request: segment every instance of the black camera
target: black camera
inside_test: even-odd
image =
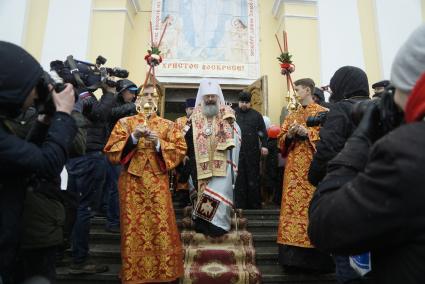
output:
[[[359,124],[363,117],[365,110],[368,108],[369,104],[375,104],[379,112],[379,128],[381,131],[382,136],[400,125],[403,121],[404,116],[402,110],[395,104],[394,100],[395,88],[390,85],[386,88],[381,97],[376,99],[370,100],[361,101],[355,104],[352,109],[351,115],[353,122],[356,126]]]
[[[72,55],[69,55],[65,61],[56,60],[50,63],[51,70],[55,72],[63,79],[64,83],[70,83],[75,87],[79,89],[85,89],[92,92],[99,88],[104,83],[111,87],[116,87],[116,82],[110,77],[127,78],[130,73],[126,70],[118,67],[112,68],[103,66],[107,60],[103,57],[99,55],[96,59],[96,63],[95,64],[74,59]]]
[[[322,126],[325,122],[327,118],[327,115],[328,111],[324,111],[316,113],[316,115],[307,117],[306,122],[307,127]]]
[[[54,80],[47,72],[43,72],[43,74],[38,83],[36,87],[37,90],[38,98],[35,103],[37,110],[39,114],[53,114],[56,110],[56,108],[53,101],[52,92],[53,89],[58,93],[64,90],[65,87],[63,83],[60,83]],[[78,95],[79,94],[75,93],[75,101],[79,100],[78,99]],[[53,87],[51,91],[49,85]]]

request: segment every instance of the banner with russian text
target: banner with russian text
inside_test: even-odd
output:
[[[259,40],[258,23],[258,5],[257,0],[153,0],[152,13],[153,40],[157,42],[166,23],[167,27],[160,49],[164,59],[162,64],[157,68],[156,76],[166,76],[214,77],[248,79],[257,79],[259,75],[259,55],[258,44]]]

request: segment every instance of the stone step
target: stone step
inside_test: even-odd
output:
[[[247,209],[243,210],[243,217],[244,217],[250,220],[260,220],[269,219],[278,220],[280,213],[280,208],[274,208],[272,209]],[[183,217],[183,209],[181,208],[176,208],[175,210],[176,218],[179,219],[182,215]]]
[[[84,284],[88,283],[93,284],[117,284],[122,283],[118,277],[120,269],[121,264],[109,264],[109,271],[102,273],[95,274],[91,275],[78,275],[68,274],[68,267],[61,267],[57,268],[57,283],[66,284]]]
[[[243,217],[244,217],[250,220],[252,219],[256,219],[260,220],[269,219],[278,220],[280,213],[280,208],[273,208],[271,209],[247,209],[243,210]],[[179,219],[183,217],[183,208],[176,208],[175,206],[175,214],[177,219]]]
[[[309,283],[320,284],[336,284],[335,276],[334,274],[312,275],[304,274],[306,275],[287,274],[280,265],[276,264],[268,264],[264,265],[257,265],[258,269],[262,272],[262,283],[265,284],[279,283],[290,284],[301,283],[305,284]]]
[[[105,231],[102,226],[98,228],[92,228],[90,232],[90,245],[101,244],[119,244],[120,240],[120,234],[116,233],[110,233]],[[270,231],[263,230],[265,231],[259,231],[261,230],[251,232],[253,239],[255,248],[266,247],[271,247],[276,245],[277,233],[277,229]]]
[[[243,210],[243,216],[249,220],[263,220],[267,219],[278,220],[279,218],[280,212],[280,208],[275,208],[277,209],[256,209],[258,210],[251,209]]]
[[[280,283],[287,284],[304,283],[325,284],[336,283],[335,279],[333,274],[321,275],[295,275],[285,274],[284,270],[280,266],[275,264],[273,265],[268,264],[266,265],[257,265],[262,274],[262,283],[265,284]],[[62,267],[57,269],[57,282],[61,284],[89,284],[120,284],[119,276],[120,264],[109,264],[109,272],[91,275],[74,275],[68,274],[68,268]],[[216,283],[220,284],[224,283]]]
[[[119,244],[91,244],[90,247],[90,255],[93,259],[93,260],[97,261],[101,263],[112,264],[117,264],[121,263],[120,252],[120,248]],[[256,248],[256,261],[257,265],[260,264],[277,264],[278,256],[278,246],[272,247],[264,247]]]
[[[277,232],[277,228],[279,223],[278,220],[264,219],[260,220],[254,219],[248,219],[247,224],[247,230],[252,233],[259,232],[267,233],[272,234],[276,234]],[[100,217],[95,217],[91,219],[91,230],[100,229],[101,229],[105,228],[106,218]],[[182,229],[181,220],[177,219],[177,225],[180,230]]]

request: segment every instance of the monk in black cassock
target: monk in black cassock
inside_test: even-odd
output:
[[[239,95],[239,106],[236,110],[236,120],[241,129],[242,138],[242,142],[239,159],[238,172],[235,189],[235,197],[237,208],[246,209],[261,209],[260,178],[260,155],[266,156],[268,154],[267,143],[267,132],[262,115],[251,107],[251,94],[247,92],[241,92]]]

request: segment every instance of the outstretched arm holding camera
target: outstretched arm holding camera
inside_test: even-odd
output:
[[[107,86],[106,84],[102,84],[102,90],[103,94],[99,100],[93,94],[84,100],[91,101],[87,104],[91,105],[88,112],[86,108],[84,110],[85,115],[92,121],[99,122],[106,122],[110,119],[111,111],[113,105],[115,88]]]

